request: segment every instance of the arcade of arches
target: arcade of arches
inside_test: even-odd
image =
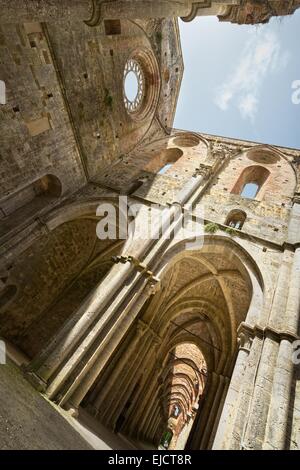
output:
[[[4,104],[0,99],[1,168],[0,227],[0,347],[5,347],[7,362],[0,366],[0,398],[9,399],[12,406],[0,410],[0,447],[13,449],[15,441],[28,448],[41,448],[39,436],[44,436],[46,448],[84,448],[92,431],[94,448],[164,449],[300,449],[300,366],[292,361],[295,345],[299,338],[300,278],[300,150],[174,129],[173,124],[183,73],[178,18],[191,22],[195,16],[217,15],[219,20],[240,24],[266,23],[272,16],[291,15],[300,7],[300,0],[241,1],[143,0],[94,1],[2,0],[0,23],[0,78],[8,94]],[[153,216],[153,236],[142,237],[138,229],[146,227]],[[134,223],[124,237],[124,221]],[[99,236],[99,226],[113,237]],[[68,435],[59,433],[62,419]],[[134,84],[135,90],[127,82],[129,73]],[[22,417],[16,411],[22,402]]]
[[[203,448],[207,446],[215,429],[220,403],[230,377],[236,353],[237,327],[246,318],[252,295],[251,283],[245,267],[226,244],[214,239],[198,253],[190,251],[175,257],[162,276],[161,288],[143,308],[138,317],[136,325],[116,353],[116,357],[83,402],[105,425],[138,439],[158,446],[165,430],[171,429],[173,433],[171,448],[183,448],[196,417],[199,413],[195,426],[197,430],[190,438]],[[177,417],[172,416],[174,404],[182,411]],[[109,386],[105,385],[107,373],[110,377]],[[217,393],[219,400],[213,404]],[[209,419],[210,431],[207,424]]]

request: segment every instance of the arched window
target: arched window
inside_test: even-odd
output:
[[[255,199],[263,186],[269,177],[271,171],[261,166],[257,165],[253,165],[244,169],[234,187],[231,192],[234,194],[238,194],[242,197],[250,199]]]
[[[233,228],[241,230],[246,220],[247,216],[245,212],[240,210],[232,210],[228,215],[225,225],[226,225]]]
[[[179,416],[181,412],[181,408],[176,404],[175,404],[172,411],[172,416],[176,418],[178,418],[178,416]]]
[[[136,191],[143,185],[144,181],[145,180],[139,179],[135,181],[130,185],[130,186],[126,192],[126,195],[131,195]]]
[[[251,199],[255,199],[256,196],[260,188],[258,184],[257,183],[253,183],[249,182],[251,183],[246,183],[242,190],[241,195],[242,197]]]
[[[157,173],[161,175],[167,172],[167,170],[171,168],[173,164],[177,162],[181,157],[183,155],[183,151],[178,148],[169,148],[161,151],[152,158],[144,169],[145,170],[153,173]]]
[[[164,165],[158,172],[158,174],[162,175],[163,174],[170,168],[171,168],[173,164],[172,163],[168,163]]]

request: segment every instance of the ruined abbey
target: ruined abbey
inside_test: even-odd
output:
[[[300,150],[174,129],[173,124],[184,67],[177,19],[188,22],[199,16],[217,16],[220,21],[253,25],[268,22],[272,16],[292,15],[300,6],[300,0],[0,0],[0,79],[4,95],[0,101],[0,345],[0,448],[85,449],[91,446],[86,429],[111,449],[190,449],[279,450],[300,448],[300,368],[295,346],[299,344],[300,286]],[[137,80],[137,93],[131,98],[124,87],[128,74]],[[142,236],[150,215],[153,220],[152,235]]]

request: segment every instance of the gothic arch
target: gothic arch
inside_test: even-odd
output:
[[[252,165],[247,167],[242,171],[233,188],[231,193],[243,196],[246,187],[251,185],[255,186],[255,194],[250,198],[256,199],[264,185],[268,180],[271,174],[270,170],[260,165]]]
[[[38,235],[29,246],[25,246],[23,250],[13,262],[9,273],[8,284],[16,286],[14,293],[0,310],[0,334],[8,341],[31,359],[35,357],[57,332],[102,279],[107,275],[113,265],[113,257],[121,253],[124,245],[125,240],[98,240],[96,232],[97,221],[96,214],[96,208],[99,202],[85,201],[85,202],[59,208],[52,212],[45,221],[49,230]],[[26,280],[29,275],[31,280],[29,286]],[[7,308],[9,304],[9,316]]]
[[[123,384],[118,383],[119,396],[101,392],[101,384],[105,384],[104,376],[97,379],[97,388],[101,393],[95,403],[96,393],[90,393],[84,403],[97,407],[97,416],[107,426],[113,428],[121,413],[123,418],[122,432],[135,438],[157,444],[160,439],[162,431],[167,428],[169,418],[164,410],[168,409],[169,404],[180,399],[185,410],[184,420],[188,418],[187,396],[193,397],[188,381],[182,378],[177,374],[189,375],[193,381],[195,375],[199,377],[198,393],[206,396],[205,400],[199,400],[199,411],[194,411],[193,417],[198,416],[193,433],[200,436],[201,446],[205,448],[211,440],[219,417],[219,405],[224,399],[234,363],[237,350],[237,331],[240,324],[246,320],[251,324],[255,323],[262,309],[264,283],[260,271],[250,255],[236,242],[225,236],[214,236],[206,235],[202,249],[186,250],[187,239],[175,243],[150,267],[161,279],[161,288],[141,311],[139,318],[143,324],[142,336],[138,339],[133,326],[112,362],[107,367],[105,373],[106,381],[117,366],[121,371],[125,367],[124,358],[131,363],[137,357],[144,361],[142,377],[133,374],[134,365],[131,372],[130,390],[139,380],[140,386],[132,396],[130,407],[124,411],[126,392],[126,373],[122,378]],[[188,356],[179,358],[171,356],[174,349],[183,344],[195,345],[201,353],[206,365],[206,377],[195,371],[196,364]],[[174,386],[171,396],[166,391],[173,380]],[[203,423],[209,418],[210,434]],[[221,402],[214,401],[218,389]],[[110,406],[114,406],[113,413]]]
[[[231,159],[224,173],[228,175],[236,173],[237,163],[239,164],[240,175],[236,180],[232,181],[230,192],[234,194],[240,194],[243,184],[243,176],[247,176],[248,168],[255,167],[260,167],[261,173],[254,174],[254,180],[257,179],[259,185],[264,187],[257,196],[258,201],[269,197],[282,197],[293,198],[297,183],[297,173],[289,158],[277,149],[269,145],[256,145],[240,153]],[[264,179],[264,175],[269,177]],[[222,182],[222,173],[220,179]],[[270,174],[266,174],[267,170]]]

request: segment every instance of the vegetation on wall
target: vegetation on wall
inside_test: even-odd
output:
[[[214,223],[209,223],[207,224],[206,224],[204,229],[205,231],[205,232],[209,233],[213,233],[217,232],[220,228],[218,224]]]
[[[212,222],[205,224],[204,231],[207,233],[215,233],[219,230],[221,230],[230,235],[234,236],[236,233],[236,229],[235,229],[231,227],[225,227],[216,223]]]

